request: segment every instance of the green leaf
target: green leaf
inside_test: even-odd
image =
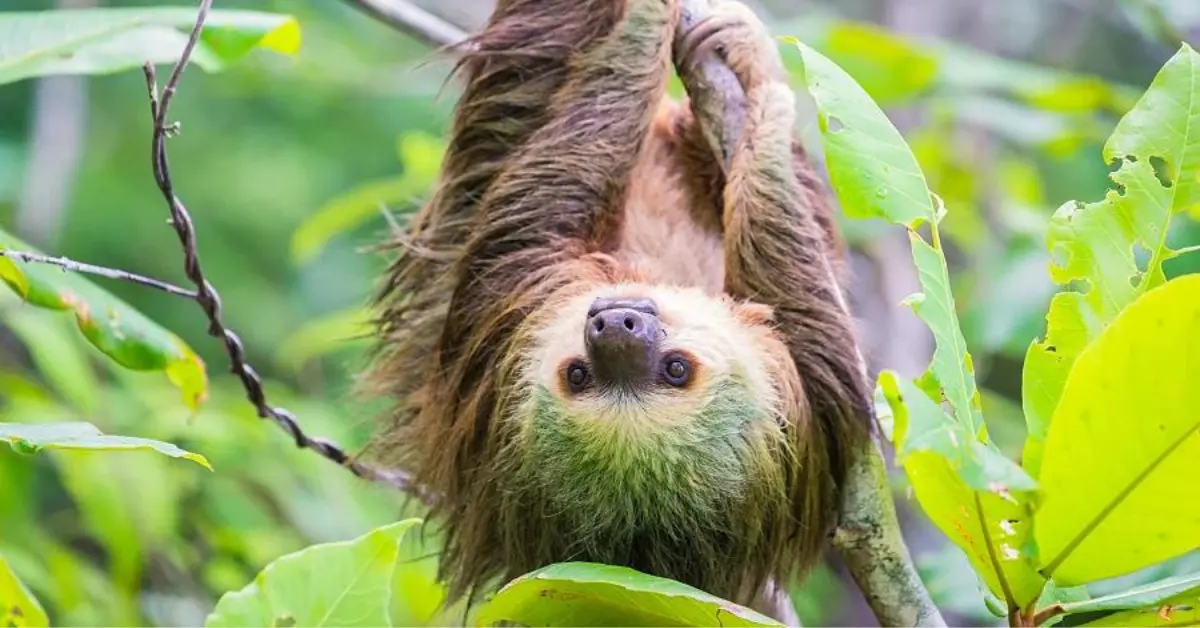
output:
[[[0,13],[0,85],[32,77],[65,74],[106,74],[139,67],[146,62],[175,63],[198,16],[195,8],[104,8],[92,9]],[[259,12],[226,10],[210,12],[192,58],[193,63],[208,71],[219,71],[235,62],[257,47],[288,55],[295,54],[300,44],[300,27],[293,17]]]
[[[90,343],[119,365],[135,371],[162,371],[181,392],[184,403],[191,408],[197,408],[206,399],[208,383],[204,363],[183,340],[154,323],[130,306],[81,277],[47,265],[23,263],[0,257],[0,279],[25,301],[40,308],[72,312],[80,330]],[[0,250],[8,249],[31,252],[35,250],[0,230]]]
[[[1156,605],[1150,607],[1113,613],[1098,620],[1089,622],[1086,626],[1126,628],[1132,626],[1152,626],[1156,628],[1164,628],[1178,626],[1196,626],[1200,621],[1200,591],[1194,589],[1187,593],[1168,598]]]
[[[832,184],[842,205],[852,215],[881,217],[908,228],[913,255],[923,293],[909,297],[907,302],[929,327],[935,338],[934,358],[921,383],[949,403],[955,420],[973,440],[987,440],[973,365],[959,324],[946,261],[943,256],[937,226],[941,216],[915,157],[894,126],[855,81],[825,57],[800,42],[795,42],[802,54],[807,85],[816,102]],[[966,479],[974,488],[984,490],[1022,489],[1032,487],[1032,480],[993,464],[978,464],[975,469],[1000,472],[1004,477],[971,476]],[[931,226],[932,244],[926,242],[915,229],[923,222]],[[1009,487],[1008,481],[1018,481],[1018,486]]]
[[[923,222],[934,222],[935,206],[917,160],[899,133],[859,84],[829,59],[799,41],[792,40],[800,50],[802,59],[801,75],[817,105],[817,113],[831,181],[844,212],[852,218],[880,218],[912,228]]]
[[[1024,466],[1036,476],[1039,471],[1045,439],[1069,373],[1078,355],[1122,310],[1142,294],[1166,281],[1161,264],[1175,254],[1166,244],[1172,218],[1200,202],[1200,55],[1185,44],[1163,67],[1139,102],[1122,118],[1103,150],[1106,162],[1118,161],[1121,167],[1110,175],[1118,189],[1109,191],[1104,200],[1089,204],[1067,203],[1054,214],[1046,242],[1058,261],[1050,267],[1051,278],[1059,284],[1084,283],[1087,291],[1064,291],[1055,296],[1047,316],[1046,339],[1032,344],[1026,353],[1022,391],[1029,435]],[[1137,267],[1135,247],[1148,251],[1150,259],[1145,268]]]
[[[4,558],[0,555],[0,626],[16,628],[27,627],[44,627],[49,625],[47,615],[37,600],[10,569]]]
[[[81,422],[32,424],[0,423],[0,440],[7,441],[15,451],[32,454],[45,449],[80,450],[151,450],[170,457],[189,460],[212,470],[211,466],[203,456],[183,450],[172,444],[142,438],[104,435],[93,424]]]
[[[1068,378],[1047,436],[1041,475],[1042,500],[1034,531],[1046,575],[1065,585],[1084,583],[1128,573],[1200,547],[1200,500],[1193,499],[1200,448],[1200,386],[1195,385],[1200,348],[1200,275],[1187,275],[1150,291],[1126,308],[1094,342],[1080,353]]]
[[[427,191],[436,179],[440,170],[444,146],[440,141],[419,133],[410,133],[401,139],[397,146],[404,172],[401,176],[368,182],[329,202],[301,224],[293,236],[291,245],[293,258],[300,263],[311,262],[335,236],[360,226],[371,217],[378,217],[382,209],[393,204],[408,203]]]
[[[223,595],[206,621],[206,626],[362,626],[367,627],[430,624],[438,625],[438,614],[444,599],[444,592],[435,580],[437,555],[421,537],[422,523],[420,519],[408,519],[375,530],[355,540],[317,545],[283,557],[270,564],[244,589]]]
[[[1103,611],[1137,609],[1149,607],[1157,609],[1169,599],[1189,595],[1200,598],[1200,573],[1192,573],[1173,577],[1129,589],[1118,593],[1081,601],[1062,604],[1063,611],[1068,614]]]
[[[504,586],[480,611],[478,625],[575,626],[778,626],[778,622],[747,608],[739,606],[678,582],[647,575],[625,567],[587,563],[563,563],[548,566],[525,575]]]
[[[925,513],[965,554],[992,592],[1012,606],[1022,608],[1037,599],[1046,581],[1037,571],[1029,544],[1032,508],[1027,493],[1004,491],[1000,493],[972,488],[965,478],[982,477],[1009,478],[1014,485],[1023,474],[1018,466],[990,445],[981,443],[943,411],[927,394],[912,383],[890,371],[883,371],[879,377],[880,387],[893,415],[898,464],[902,466]]]

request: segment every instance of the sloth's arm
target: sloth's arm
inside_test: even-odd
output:
[[[507,162],[481,202],[480,218],[467,254],[476,270],[484,273],[487,265],[512,255],[553,260],[582,252],[587,242],[606,236],[605,227],[615,223],[635,162],[665,88],[670,65],[670,47],[674,31],[676,0],[607,0],[608,7],[617,6],[620,16],[614,28],[592,46],[577,51],[569,61],[569,78],[550,101],[547,120]]]
[[[685,0],[677,62],[696,116],[726,176],[725,211],[728,292],[774,306],[805,386],[815,422],[825,426],[824,442],[833,445],[844,475],[835,505],[839,519],[832,540],[882,626],[945,626],[944,621],[919,577],[901,535],[880,449],[874,437],[862,433],[873,416],[866,365],[858,349],[835,263],[832,215],[816,177],[794,137],[794,100],[783,78],[774,42],[751,13],[732,0]]]
[[[678,9],[678,0],[510,0],[509,13],[552,23],[587,22],[586,37],[567,43],[566,78],[548,102],[543,123],[506,158],[480,201],[464,256],[458,268],[439,355],[463,395],[487,384],[501,357],[512,354],[513,333],[526,315],[559,286],[585,278],[592,268],[589,263],[574,263],[596,249],[596,244],[614,230],[637,157],[665,88],[670,69],[670,51]],[[525,68],[531,77],[537,75],[536,65]],[[547,63],[565,63],[560,57],[549,57]],[[504,124],[502,114],[493,123]]]

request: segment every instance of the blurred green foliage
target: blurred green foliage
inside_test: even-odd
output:
[[[42,602],[55,625],[198,625],[224,592],[241,590],[268,562],[316,543],[346,541],[416,512],[391,491],[366,484],[291,445],[286,436],[255,417],[193,303],[126,284],[107,282],[101,285],[192,346],[209,367],[209,401],[198,410],[189,410],[165,377],[115,368],[61,315],[29,308],[0,290],[0,423],[88,422],[104,432],[165,441],[206,456],[217,472],[154,454],[52,451],[30,456],[0,450],[0,556]],[[267,376],[271,401],[296,413],[309,433],[327,436],[352,450],[363,446],[374,407],[352,394],[353,375],[363,364],[362,309],[387,261],[384,255],[362,252],[389,229],[385,209],[398,221],[421,200],[434,173],[455,90],[444,83],[449,64],[419,44],[337,2],[221,1],[218,6],[292,14],[303,32],[303,47],[291,58],[258,51],[219,74],[189,71],[171,113],[183,131],[170,145],[177,190],[193,212],[206,271],[222,292],[227,322],[244,337],[249,359]],[[1045,234],[1055,207],[1072,198],[1101,198],[1108,182],[1099,147],[1166,57],[1141,54],[1109,74],[1092,75],[994,56],[963,43],[908,39],[879,26],[845,21],[832,14],[775,23],[777,33],[798,36],[848,70],[889,111],[918,111],[918,120],[902,129],[931,185],[954,210],[942,226],[963,333],[974,358],[991,432],[1021,443],[1020,359],[1041,328],[1054,286],[1046,274]],[[78,175],[56,183],[69,191],[60,229],[34,243],[50,252],[184,284],[180,251],[150,171],[150,120],[142,76],[134,71],[87,79],[83,113],[87,121]],[[0,226],[21,238],[36,149],[35,128],[43,112],[33,80],[0,86]],[[913,544],[926,581],[956,624],[993,624],[966,559],[939,538]],[[795,599],[808,625],[867,621],[856,594],[836,566],[822,566]],[[879,220],[845,223],[850,242],[864,250],[893,230]],[[1176,219],[1168,236],[1175,247],[1200,241],[1197,223]],[[1200,255],[1166,260],[1167,277],[1200,270]],[[1196,563],[1191,557],[1120,582],[1125,587]],[[7,0],[4,10],[51,9],[41,0]],[[911,512],[913,538],[928,538],[925,515]],[[790,69],[800,71],[796,52],[784,46]],[[153,6],[151,0],[129,0],[119,6]],[[910,490],[898,476],[899,496]]]

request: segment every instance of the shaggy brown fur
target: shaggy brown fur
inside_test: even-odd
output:
[[[737,601],[750,602],[772,578],[782,581],[804,572],[818,558],[833,524],[850,451],[867,437],[870,395],[857,361],[851,321],[843,308],[835,229],[828,203],[799,144],[793,141],[794,108],[773,43],[757,21],[735,8],[723,12],[724,23],[705,45],[720,47],[745,89],[748,104],[746,128],[727,174],[709,149],[687,103],[671,103],[664,97],[679,16],[678,0],[502,0],[485,29],[474,38],[458,69],[465,81],[439,189],[415,220],[379,299],[381,347],[371,379],[395,403],[378,450],[439,497],[433,513],[447,535],[441,570],[456,597],[554,562],[573,560],[615,561],[680,580]],[[510,477],[521,454],[517,429],[507,423],[529,394],[518,382],[535,338],[530,329],[557,323],[563,303],[602,287],[622,283],[696,288],[716,299],[728,299],[737,322],[764,339],[755,349],[775,381],[784,447],[770,454],[771,473],[783,479],[779,496],[764,487],[748,486],[738,502],[723,505],[718,520],[663,529],[599,531],[596,538],[613,538],[612,547],[579,547],[545,486],[515,485]]]

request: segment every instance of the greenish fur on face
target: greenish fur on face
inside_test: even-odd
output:
[[[731,533],[736,513],[765,489],[784,490],[771,454],[782,444],[775,417],[734,377],[711,383],[704,403],[692,416],[650,418],[638,398],[613,399],[598,413],[582,414],[541,386],[536,392],[525,435],[527,448],[521,475],[544,490],[551,507],[560,513],[578,539],[579,551],[611,560],[625,557],[603,555],[627,549],[635,537],[664,538]]]

